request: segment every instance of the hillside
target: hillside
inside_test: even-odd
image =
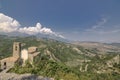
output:
[[[71,43],[66,43],[52,39],[44,38],[36,38],[35,36],[25,37],[14,37],[2,36],[1,34],[0,39],[0,59],[7,57],[11,55],[12,55],[12,45],[14,41],[18,41],[23,43],[26,45],[21,49],[31,46],[37,46],[41,54],[35,61],[36,64],[38,64],[34,66],[37,68],[27,67],[22,68],[20,67],[16,67],[11,70],[12,71],[21,74],[26,73],[26,72],[50,77],[54,77],[59,80],[60,77],[68,80],[71,75],[71,80],[112,80],[119,80],[120,76],[119,77],[120,71],[120,62],[119,64],[115,64],[120,60],[118,55],[120,54],[120,49],[117,47],[101,43],[79,42]],[[103,77],[104,75],[104,79]],[[112,65],[109,65],[110,64]]]
[[[120,47],[120,43],[111,43],[108,45],[111,45],[115,46]]]
[[[117,45],[116,47],[117,43],[116,44],[116,45],[109,44],[105,43],[95,42],[73,42],[73,44],[77,45],[82,46],[87,49],[96,49],[100,51],[101,52],[105,52],[103,53],[110,52],[120,52],[120,49]],[[119,45],[119,44],[118,43],[118,45]]]

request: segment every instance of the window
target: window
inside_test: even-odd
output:
[[[6,66],[6,62],[4,62],[4,66]]]
[[[4,62],[4,69],[6,69],[6,62]]]
[[[15,46],[15,50],[17,51],[17,46]]]

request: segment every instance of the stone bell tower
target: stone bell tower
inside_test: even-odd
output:
[[[13,47],[13,57],[18,58],[20,58],[21,54],[20,56],[21,48],[21,43],[19,42],[14,42]]]

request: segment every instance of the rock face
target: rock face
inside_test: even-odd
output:
[[[115,56],[113,59],[112,59],[107,62],[108,67],[113,67],[114,64],[117,63],[115,64],[120,64],[120,55]]]
[[[48,77],[45,78],[41,76],[34,75],[30,74],[23,74],[19,75],[14,73],[0,73],[0,80],[55,80],[52,78],[46,78]]]

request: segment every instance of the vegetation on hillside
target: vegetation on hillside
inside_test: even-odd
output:
[[[23,67],[17,64],[16,64],[14,68],[13,68],[8,72],[14,72],[19,74],[28,73],[40,75],[47,77],[51,77],[55,79],[56,80],[61,80],[59,79],[68,80],[79,80],[79,74],[70,68],[61,63],[53,62],[55,61],[48,60],[47,56],[43,56],[39,58],[37,58],[36,63],[35,61],[33,65],[32,65],[27,61],[25,66]]]
[[[120,78],[120,66],[119,64],[115,64],[114,63],[113,68],[108,68],[106,64],[106,62],[110,60],[120,53],[120,52],[105,52],[101,54],[98,54],[102,52],[96,48],[91,49],[87,49],[84,47],[78,45],[74,45],[69,43],[66,43],[50,39],[42,38],[40,39],[33,36],[27,37],[14,37],[0,36],[0,59],[2,59],[4,58],[12,55],[12,45],[14,41],[22,42],[26,45],[22,46],[22,49],[25,48],[27,48],[26,49],[31,46],[37,46],[39,51],[40,51],[40,55],[36,58],[33,65],[29,64],[26,60],[26,66],[23,67],[16,64],[15,67],[10,70],[11,72],[20,73],[18,74],[26,73],[30,73],[44,76],[51,77],[55,78],[55,80],[61,80],[59,79],[70,80],[119,80]],[[88,64],[89,65],[88,68],[89,69],[85,72],[81,72],[80,69],[81,66],[86,67],[84,66]],[[107,73],[101,73],[99,74],[95,72],[98,70],[106,70],[106,72]],[[89,60],[91,62],[85,62],[85,60]],[[52,56],[52,59],[48,59],[50,58],[49,54],[50,55]],[[112,70],[111,72],[107,72],[107,71]],[[115,72],[116,69],[119,72]],[[83,61],[82,63],[81,65],[81,61]],[[46,54],[47,54],[49,55],[45,55]]]

